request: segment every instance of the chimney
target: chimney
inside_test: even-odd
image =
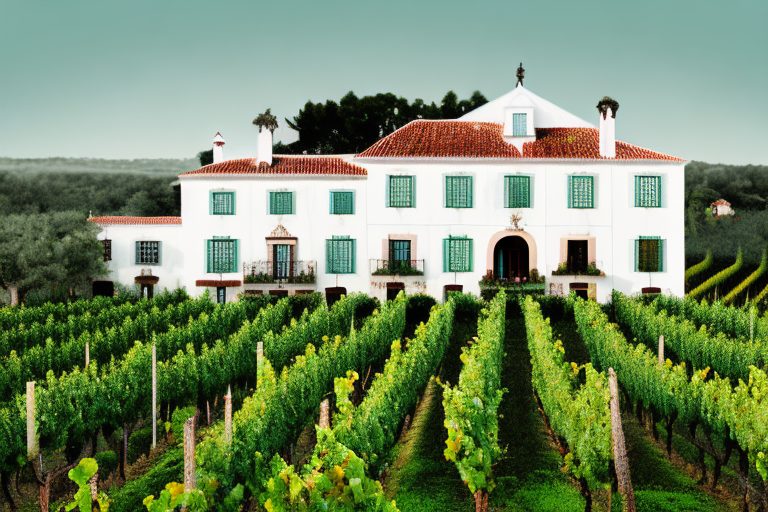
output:
[[[224,161],[224,157],[223,148],[225,144],[225,141],[219,131],[214,135],[213,144],[213,163],[219,163]]]
[[[616,113],[619,107],[619,103],[615,100],[607,96],[602,98],[597,106],[599,114],[599,151],[600,157],[607,158],[616,158],[616,142],[615,121]]]
[[[272,164],[272,157],[273,135],[271,130],[260,127],[259,130],[257,145],[257,165],[265,161],[270,167]]]
[[[253,124],[259,128],[257,151],[257,165],[263,162],[270,166],[272,165],[273,132],[278,127],[277,118],[271,114],[271,109],[268,108],[264,113],[260,114],[253,120]]]

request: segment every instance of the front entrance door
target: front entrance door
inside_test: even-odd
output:
[[[497,242],[494,251],[494,277],[498,279],[512,281],[516,278],[525,278],[529,277],[529,248],[527,243],[522,237],[516,236],[509,236],[503,238]]]

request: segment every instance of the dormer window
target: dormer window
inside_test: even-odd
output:
[[[527,113],[513,113],[513,133],[512,135],[516,137],[521,136],[527,136]]]

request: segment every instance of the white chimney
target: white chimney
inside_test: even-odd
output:
[[[225,144],[225,141],[220,132],[217,132],[214,137],[213,142],[213,163],[219,163],[224,161],[224,157],[223,148]]]
[[[265,161],[270,167],[272,164],[272,158],[273,136],[272,130],[265,127],[259,127],[257,150],[257,165]]]
[[[599,113],[599,153],[602,158],[616,158],[616,142],[615,119],[616,113],[619,107],[618,102],[608,97],[604,97],[597,105]]]

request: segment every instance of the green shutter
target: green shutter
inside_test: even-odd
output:
[[[138,242],[135,242],[135,264],[141,264],[140,249],[140,242],[136,241]]]
[[[664,240],[659,239],[661,240],[658,240],[658,271],[663,273],[664,269]]]
[[[443,272],[471,272],[473,268],[473,240],[465,236],[456,237],[450,236],[443,240]]]
[[[388,199],[388,207],[414,207],[415,203],[414,184],[414,176],[389,176]]]
[[[330,213],[339,215],[346,214],[354,214],[354,191],[330,191]]]
[[[636,261],[635,270],[639,272],[664,272],[664,240],[657,236],[640,236],[635,242],[635,259]]]
[[[449,208],[471,208],[473,204],[473,176],[445,176],[445,206]]]
[[[269,213],[275,215],[293,214],[295,210],[294,205],[294,196],[293,192],[279,191],[273,191],[269,193]]]
[[[661,189],[662,183],[661,176],[635,176],[635,207],[661,207]]]
[[[231,268],[230,272],[234,273],[238,272],[239,252],[239,240],[234,240],[233,242],[234,248]]]
[[[449,253],[449,239],[443,239],[443,272],[450,272]]]
[[[220,191],[211,191],[209,194],[209,213],[215,215],[235,215],[235,192],[231,191],[224,192]]]
[[[594,208],[594,176],[572,175],[568,177],[568,208]]]
[[[505,184],[504,188],[505,200],[505,208],[530,208],[530,176],[509,175],[511,176],[505,176]]]

